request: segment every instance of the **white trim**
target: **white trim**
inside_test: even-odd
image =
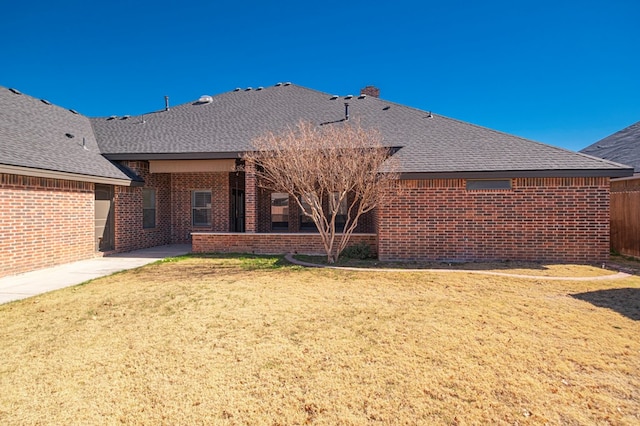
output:
[[[84,175],[73,173],[54,171],[49,170],[28,168],[19,166],[4,165],[0,164],[0,173],[46,178],[77,181],[112,185],[127,186],[133,186],[133,180],[128,180],[112,178]]]

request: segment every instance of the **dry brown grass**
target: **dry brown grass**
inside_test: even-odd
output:
[[[0,424],[350,424],[597,424],[640,424],[640,278],[586,282],[564,282],[460,274],[353,272],[269,267],[270,260],[190,258],[146,267],[0,307]]]

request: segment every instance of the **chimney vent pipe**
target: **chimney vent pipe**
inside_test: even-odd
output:
[[[378,98],[380,97],[380,89],[374,86],[369,85],[361,89],[361,93],[359,94],[373,97]]]
[[[164,96],[165,100],[165,111],[169,111],[169,96]]]

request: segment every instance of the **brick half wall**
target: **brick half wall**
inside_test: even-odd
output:
[[[318,233],[192,233],[192,253],[242,253],[265,254],[281,254],[290,253],[312,255],[325,255],[324,249]],[[377,234],[352,234],[348,246],[364,242],[370,245],[373,253],[377,253]]]

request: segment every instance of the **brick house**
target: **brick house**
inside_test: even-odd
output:
[[[382,134],[386,145],[400,148],[395,154],[401,165],[399,185],[404,195],[379,208],[361,223],[352,241],[370,243],[381,260],[520,260],[574,262],[600,262],[609,256],[609,179],[629,176],[633,171],[618,164],[553,147],[380,99],[378,90],[369,86],[356,96],[336,96],[287,83],[265,88],[239,89],[139,116],[90,118],[0,86],[0,252],[0,277],[92,256],[173,243],[191,243],[194,252],[219,251],[267,253],[322,253],[319,239],[288,198],[260,189],[251,166],[242,164],[242,154],[251,148],[251,140],[267,130],[283,130],[302,119],[330,126],[352,116],[364,126],[375,126]]]
[[[610,232],[611,248],[622,254],[640,258],[640,122],[637,122],[581,150],[582,153],[624,164],[633,167],[635,173],[631,176],[621,177],[611,179],[611,203],[610,207],[611,213]]]

